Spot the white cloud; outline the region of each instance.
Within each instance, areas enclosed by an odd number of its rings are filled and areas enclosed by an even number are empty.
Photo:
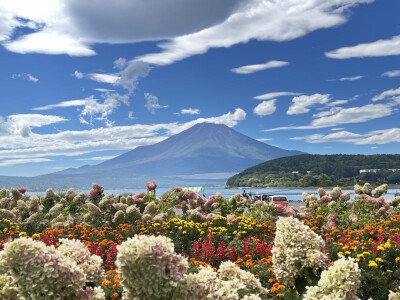
[[[372,98],[372,101],[376,101],[383,100],[389,97],[396,96],[400,95],[400,87],[396,89],[393,89],[387,90],[377,95]]]
[[[0,117],[0,133],[3,133],[5,135],[10,135],[10,134],[22,137],[28,137],[31,132],[31,128],[36,128],[62,122],[67,121],[67,119],[57,116],[52,115],[32,114],[16,114],[8,116],[6,120]]]
[[[85,76],[84,75],[83,73],[78,71],[79,70],[75,70],[74,75],[77,79],[81,79]]]
[[[361,76],[346,77],[343,77],[337,80],[342,81],[354,81],[359,80],[365,77],[363,76],[359,75]]]
[[[308,96],[306,95],[300,95],[302,96],[295,97],[292,99],[292,103],[287,112],[287,115],[292,115],[303,114],[309,112],[310,110],[308,107],[312,106],[316,104],[324,104],[330,101],[330,95],[328,94],[317,94],[319,93]]]
[[[74,76],[78,79],[83,79],[83,78],[95,81],[101,83],[115,84],[122,78],[117,74],[97,73],[83,73],[77,70],[74,72]]]
[[[272,138],[261,138],[256,140],[263,142],[272,140]]]
[[[254,114],[260,116],[270,115],[274,113],[276,110],[276,104],[275,106],[276,99],[272,99],[274,100],[264,101],[263,101],[254,108],[253,111]]]
[[[145,106],[148,110],[150,113],[155,114],[155,110],[158,109],[162,108],[166,108],[169,106],[162,106],[159,104],[158,97],[153,95],[149,93],[145,93],[144,95],[146,100],[146,102]]]
[[[126,67],[127,63],[127,60],[124,58],[121,57],[119,58],[118,59],[114,61],[114,68],[117,69],[121,70]]]
[[[334,131],[340,131],[345,129],[343,128],[335,127],[337,128],[332,128],[329,130]]]
[[[284,130],[299,130],[316,129],[330,127],[334,127],[341,124],[361,123],[391,115],[395,111],[394,106],[399,104],[386,105],[384,104],[370,104],[363,106],[359,107],[343,108],[339,109],[336,113],[332,114],[328,114],[325,116],[320,116],[312,121],[310,125],[292,126],[288,126],[266,129],[262,131],[265,132]]]
[[[134,111],[129,111],[128,114],[128,119],[134,119],[133,112]]]
[[[73,100],[63,101],[59,103],[56,104],[52,104],[44,106],[32,108],[32,110],[40,110],[38,111],[46,110],[50,110],[56,108],[74,107],[79,106],[83,106],[87,103],[87,99],[76,99],[78,100]]]
[[[103,103],[98,102],[93,96],[91,96],[85,99],[85,104],[83,109],[80,114],[80,122],[86,124],[92,124],[93,120],[97,120],[104,121],[108,127],[114,124],[107,117],[112,114],[115,109],[119,107],[121,102],[129,105],[128,99],[128,95],[121,95],[117,93],[106,93],[102,95],[104,99]],[[86,119],[86,116],[88,116],[89,120]]]
[[[357,145],[379,144],[398,143],[400,140],[400,128],[391,128],[387,129],[374,131],[364,134],[360,134],[344,131],[334,133],[326,135],[319,134],[290,138],[293,140],[304,140],[309,143],[319,143],[334,142],[349,143]],[[372,150],[378,147],[371,147]]]
[[[179,36],[159,45],[163,52],[143,55],[139,59],[152,64],[161,65],[167,65],[191,56],[205,53],[211,48],[230,47],[239,43],[245,43],[251,40],[272,41],[289,41],[303,36],[318,29],[332,27],[345,23],[348,9],[359,4],[373,2],[373,0],[345,0],[327,1],[311,0],[306,3],[302,0],[280,1],[269,1],[253,0],[240,7],[223,22],[216,25],[191,34]]]
[[[96,81],[102,83],[106,83],[113,84],[117,83],[118,80],[120,80],[120,77],[114,74],[110,74],[94,73],[89,73],[91,74],[87,74],[88,78],[94,81]]]
[[[71,56],[89,56],[97,54],[89,46],[78,39],[68,35],[47,30],[46,30],[25,35],[16,40],[11,41],[3,44],[6,49],[10,51],[22,54],[33,53],[40,53],[53,55],[64,54]]]
[[[11,166],[21,164],[35,163],[48,162],[52,161],[51,159],[43,158],[26,158],[24,159],[13,159],[0,161],[0,166]]]
[[[83,56],[96,54],[89,46],[96,43],[127,43],[145,41],[163,40],[198,31],[223,21],[233,12],[241,0],[206,0],[202,1],[192,0],[183,1],[179,0],[159,1],[156,5],[152,2],[139,0],[116,0],[112,2],[105,0],[89,0],[85,1],[75,0],[14,0],[0,2],[0,40],[7,41],[5,46],[8,50],[20,53],[68,54],[72,56],[79,55]],[[12,40],[13,33],[23,27],[35,28],[35,32],[22,35],[16,40]]]
[[[349,102],[348,100],[336,100],[334,101],[333,101],[329,103],[326,104],[326,106],[330,106],[328,107],[339,105],[345,104]]]
[[[272,68],[276,68],[283,67],[289,65],[289,62],[283,61],[278,61],[272,60],[274,61],[269,61],[263,64],[260,64],[248,65],[236,68],[231,69],[232,72],[238,74],[249,74],[268,69]]]
[[[341,110],[343,109],[340,107],[331,107],[333,108],[329,108],[331,109],[327,111],[323,111],[316,114],[313,114],[313,117],[318,117],[316,118],[324,117],[336,114],[337,113]]]
[[[4,146],[0,151],[0,159],[33,158],[49,157],[62,155],[69,156],[75,156],[97,151],[114,150],[129,150],[139,146],[153,144],[162,141],[171,135],[176,134],[191,127],[196,124],[205,122],[223,124],[232,127],[242,120],[246,119],[246,112],[238,107],[233,113],[229,112],[219,116],[207,118],[200,118],[184,123],[168,123],[148,125],[140,124],[125,126],[104,127],[78,131],[69,130],[50,134],[39,134],[32,131],[21,144],[20,133],[16,131],[7,131],[0,135],[0,144]],[[0,124],[0,133],[3,127],[3,120]],[[16,117],[9,116],[7,119],[16,119]],[[35,125],[45,124],[43,122]]]
[[[196,115],[200,114],[200,109],[186,108],[188,109],[182,109],[180,113],[181,114],[185,114]]]
[[[112,156],[99,156],[88,158],[78,158],[75,160],[82,161],[103,161],[112,159],[118,156],[116,155]]]
[[[380,40],[370,43],[365,43],[350,47],[345,47],[341,48],[325,53],[326,56],[330,58],[339,59],[357,58],[366,57],[388,56],[393,55],[400,55],[400,34],[399,36],[395,36],[390,39],[384,40]]]
[[[100,92],[115,92],[115,90],[113,89],[97,88],[93,89]]]
[[[10,77],[13,79],[20,79],[30,81],[35,83],[39,81],[39,79],[28,73],[22,73],[18,74],[14,74]]]
[[[141,61],[133,61],[128,63],[126,67],[121,71],[119,79],[115,82],[115,84],[121,86],[126,89],[131,93],[133,93],[133,92],[136,87],[139,77],[145,78],[149,73],[150,72],[150,68],[148,64],[148,63]]]
[[[391,70],[393,71],[388,71],[383,73],[381,76],[386,77],[400,77],[400,70]]]
[[[370,104],[364,106],[347,108],[339,110],[336,114],[331,115],[313,120],[311,123],[311,126],[322,127],[332,127],[338,124],[358,123],[362,123],[371,120],[388,116],[392,114],[393,109],[389,106],[381,104]]]
[[[272,93],[268,93],[261,95],[253,97],[253,99],[260,100],[267,100],[272,99],[283,96],[293,96],[300,95],[303,93],[285,92],[270,92]]]
[[[317,134],[309,135],[301,137],[294,137],[289,139],[292,140],[304,140],[308,142],[309,143],[315,143],[336,142],[344,142],[353,141],[355,137],[356,138],[360,137],[361,135],[346,131],[339,131],[341,132],[337,132],[326,135],[321,134]]]

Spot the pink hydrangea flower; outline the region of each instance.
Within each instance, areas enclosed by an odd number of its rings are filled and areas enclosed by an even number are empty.
[[[152,181],[150,181],[146,183],[147,189],[150,191],[152,191],[156,189],[157,185],[154,180]]]
[[[352,222],[352,223],[357,222],[358,219],[357,215],[353,214],[352,213],[349,217],[349,221]]]

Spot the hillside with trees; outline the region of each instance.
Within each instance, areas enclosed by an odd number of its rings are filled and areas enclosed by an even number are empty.
[[[356,183],[363,183],[368,182],[376,184],[386,183],[393,184],[400,184],[400,154],[364,155],[317,155],[305,154],[301,155],[274,159],[246,169],[240,173],[233,176],[228,179],[226,185],[229,187],[237,187],[241,186],[254,187],[301,187],[324,186],[350,186]]]

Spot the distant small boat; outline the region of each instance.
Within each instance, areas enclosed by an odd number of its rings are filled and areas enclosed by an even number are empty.
[[[396,197],[400,196],[400,192],[396,192],[394,196]]]

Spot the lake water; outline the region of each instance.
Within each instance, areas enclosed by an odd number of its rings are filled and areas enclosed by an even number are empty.
[[[249,188],[245,191],[254,194],[266,194],[281,195],[285,195],[289,201],[293,201],[302,200],[302,193],[306,192],[310,194],[317,194],[317,189],[288,189],[284,188],[278,189]],[[224,197],[229,199],[232,195],[240,193],[244,190],[241,189],[226,189],[222,187],[218,188],[212,187],[214,188],[204,188],[204,190],[206,197],[213,195],[219,191]],[[110,193],[116,195],[126,193],[135,194],[147,191],[144,189],[125,189],[123,190],[105,190],[104,192],[105,194]],[[389,189],[387,194],[385,195],[385,199],[390,199],[394,198],[394,194],[400,191],[400,189]],[[156,195],[159,196],[171,189],[167,188],[157,188]],[[354,190],[342,190],[343,193],[348,192],[351,194],[351,199],[354,199]],[[27,194],[36,195],[43,195],[45,192],[35,192],[29,193]],[[325,190],[330,191],[329,188]],[[89,191],[82,191],[87,193]]]

